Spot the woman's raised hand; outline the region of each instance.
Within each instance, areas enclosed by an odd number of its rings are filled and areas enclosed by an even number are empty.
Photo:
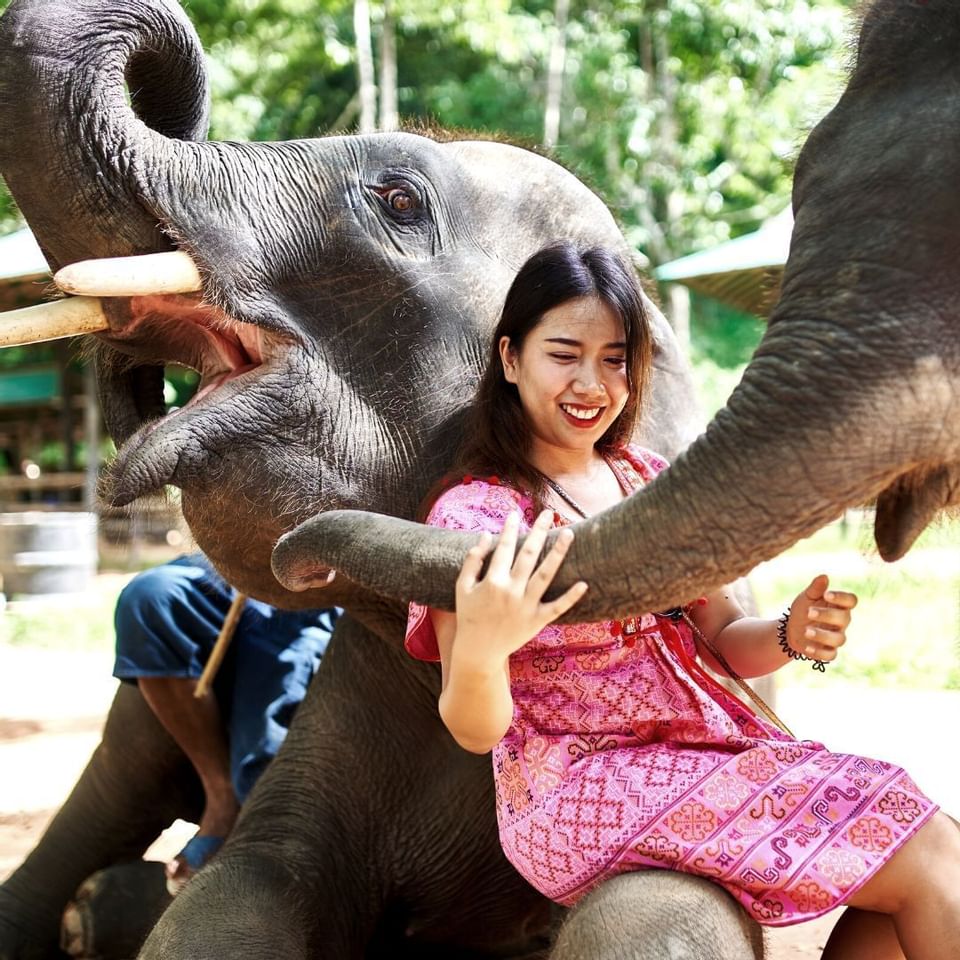
[[[537,562],[552,524],[553,512],[545,509],[538,517],[519,552],[515,554],[520,520],[518,512],[509,515],[494,549],[490,534],[484,534],[479,543],[468,551],[456,584],[456,646],[475,644],[488,656],[507,656],[519,649],[551,622],[569,610],[586,592],[587,584],[580,580],[553,601],[543,602],[543,597],[561,564],[573,539],[573,532],[567,528],[560,531],[552,547],[541,562]],[[493,549],[486,575],[480,580],[483,562]]]
[[[851,612],[857,603],[857,596],[849,592],[828,590],[829,582],[827,575],[818,575],[805,590],[798,595],[791,605],[787,629],[787,643],[795,651],[811,658],[827,662],[836,659],[838,648],[846,642],[846,629],[851,620]]]

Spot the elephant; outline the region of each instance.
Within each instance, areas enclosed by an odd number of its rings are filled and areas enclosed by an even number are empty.
[[[436,715],[439,671],[402,653],[403,606],[347,579],[291,591],[272,574],[271,555],[278,538],[325,511],[359,507],[409,518],[446,465],[480,372],[483,347],[511,278],[531,252],[560,237],[630,253],[610,211],[579,180],[546,157],[505,143],[406,133],[334,136],[284,143],[207,142],[208,95],[201,48],[188,19],[174,0],[13,0],[0,21],[0,170],[54,271],[87,260],[180,252],[200,281],[172,292],[153,279],[101,300],[107,326],[92,345],[104,418],[120,449],[103,493],[115,505],[177,486],[192,534],[229,582],[247,594],[292,609],[338,604],[347,608],[281,754],[254,789],[226,846],[175,900],[144,946],[143,956],[372,957],[531,957],[544,955],[555,937],[558,911],[508,866],[497,842],[489,761],[458,750]],[[61,811],[21,867],[0,888],[0,959],[56,957],[60,913],[83,879],[111,864],[137,858],[168,821],[196,815],[201,796],[188,764],[133,687],[123,686],[110,709],[102,742]],[[630,911],[631,928],[645,928],[648,957],[684,942],[701,957],[757,956],[757,932],[730,899],[690,879],[650,875],[618,896],[612,888],[598,907],[578,910],[557,942],[556,957],[576,956],[582,936],[602,942],[611,902]],[[700,429],[689,370],[667,323],[650,302],[656,340],[652,397],[643,424],[644,441],[673,457]],[[186,364],[202,373],[197,397],[177,412],[166,413],[162,400],[163,364]],[[680,887],[702,926],[677,932],[671,899]]]
[[[849,82],[839,102],[808,137],[797,162],[793,194],[795,226],[780,299],[739,386],[702,434],[656,480],[617,507],[575,525],[575,541],[554,584],[556,594],[585,579],[591,590],[563,620],[590,621],[668,608],[747,572],[852,507],[875,501],[875,543],[883,559],[900,559],[935,516],[960,504],[960,339],[960,285],[953,262],[960,247],[960,161],[954,116],[960,107],[960,7],[945,0],[876,0],[865,7]],[[400,519],[346,511],[320,515],[281,539],[274,555],[274,572],[291,587],[307,584],[330,568],[384,596],[452,610],[456,573],[476,537],[414,525]],[[579,943],[591,957],[593,940],[582,934]],[[617,884],[640,884],[639,876],[617,878]]]

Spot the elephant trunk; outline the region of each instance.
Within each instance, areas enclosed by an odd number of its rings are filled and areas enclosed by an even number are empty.
[[[206,136],[209,101],[201,47],[191,24],[177,4],[163,0],[136,5],[82,2],[49,4],[14,0],[0,22],[0,170],[54,269],[79,259],[153,252],[171,246],[158,229],[157,217],[138,184],[137,168],[155,169],[176,146],[176,139],[202,139]]]
[[[832,322],[786,321],[775,319],[738,389],[707,429],[655,482],[619,505],[575,526],[575,541],[555,583],[559,591],[580,578],[587,581],[591,589],[565,619],[579,622],[673,607],[740,576],[837,517],[844,508],[866,502],[905,476],[958,451],[943,451],[943,424],[949,415],[950,391],[940,391],[941,409],[931,409],[931,392],[920,387],[928,371],[921,356],[914,365],[916,377],[900,376],[896,383],[882,362],[869,363],[869,349],[854,337],[840,337]],[[475,536],[432,530],[391,518],[346,512],[317,517],[280,540],[274,555],[274,572],[291,589],[308,585],[331,568],[387,597],[452,609],[455,574]],[[894,429],[876,412],[894,404],[904,426]],[[905,344],[887,344],[890,356],[903,355]]]

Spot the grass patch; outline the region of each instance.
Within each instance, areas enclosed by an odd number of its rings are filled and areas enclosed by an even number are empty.
[[[751,579],[762,614],[775,617],[817,572],[828,573],[834,586],[856,592],[860,601],[853,614],[847,643],[824,675],[803,665],[789,665],[778,673],[778,684],[816,688],[836,677],[872,686],[920,689],[960,689],[960,550],[956,545],[960,537],[960,525],[955,521],[942,523],[925,532],[906,558],[893,565],[881,562],[871,540],[871,516],[852,512],[845,523],[832,524],[754,572]]]
[[[96,578],[89,591],[81,597],[70,601],[57,598],[11,602],[0,617],[0,643],[38,648],[71,651],[92,651],[111,650],[114,645],[114,630],[113,619],[117,596],[129,577],[120,575],[107,575]]]

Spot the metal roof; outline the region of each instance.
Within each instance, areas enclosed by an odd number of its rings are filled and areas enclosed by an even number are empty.
[[[783,270],[788,255],[793,225],[792,209],[788,206],[784,211],[767,221],[755,232],[718,245],[710,249],[675,260],[661,266],[654,271],[655,278],[663,282],[680,282],[698,292],[758,316],[767,316],[778,299]]]

